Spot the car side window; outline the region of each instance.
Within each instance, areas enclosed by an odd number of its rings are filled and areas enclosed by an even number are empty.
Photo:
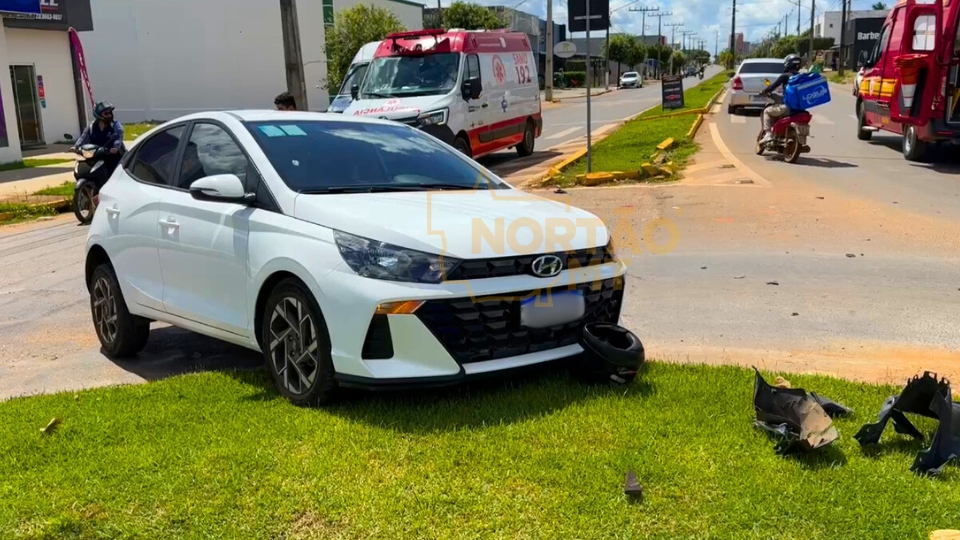
[[[481,76],[480,65],[478,57],[476,54],[472,54],[467,57],[467,63],[466,65],[467,69],[466,80],[475,79],[480,80]]]
[[[147,183],[168,186],[173,186],[176,170],[176,157],[178,146],[184,134],[185,126],[177,126],[158,133],[142,144],[138,150],[130,168],[130,174],[138,180]]]
[[[912,51],[933,51],[935,47],[936,24],[934,15],[919,15],[914,22]]]
[[[871,66],[876,64],[879,60],[881,56],[885,51],[889,40],[890,32],[890,25],[885,25],[882,30],[880,38],[878,41],[870,62]]]
[[[251,165],[237,144],[226,130],[218,125],[207,123],[196,123],[193,128],[184,153],[179,184],[182,189],[188,189],[193,182],[204,177],[223,174],[234,174],[247,186],[247,173]]]

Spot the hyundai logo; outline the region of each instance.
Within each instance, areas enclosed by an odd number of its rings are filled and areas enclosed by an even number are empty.
[[[543,255],[534,260],[531,266],[532,271],[536,276],[546,278],[558,275],[563,270],[563,263],[561,259],[554,255]]]

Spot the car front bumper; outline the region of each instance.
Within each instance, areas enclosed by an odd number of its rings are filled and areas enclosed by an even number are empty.
[[[576,356],[583,351],[578,343],[580,326],[593,321],[619,323],[623,301],[626,266],[621,262],[609,262],[565,271],[555,278],[539,278],[527,275],[453,281],[438,285],[409,284],[361,278],[344,265],[326,276],[321,288],[336,293],[323,297],[321,303],[331,340],[332,358],[339,382],[346,387],[385,388],[455,384],[465,379]],[[581,319],[544,329],[529,329],[520,324],[520,300],[540,291],[567,290],[571,288],[581,291],[585,300],[585,313]],[[413,314],[377,314],[378,306],[403,301],[424,301]]]
[[[772,99],[760,97],[759,93],[743,91],[731,91],[729,105],[735,107],[752,107],[761,108],[772,101]]]
[[[637,87],[641,86],[641,85],[640,81],[636,80],[632,80],[634,81],[621,81],[620,83],[620,87],[624,88],[631,87]]]

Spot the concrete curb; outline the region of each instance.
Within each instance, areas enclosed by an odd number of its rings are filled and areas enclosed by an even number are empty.
[[[715,94],[704,108],[702,113],[698,114],[696,119],[688,132],[686,136],[687,139],[692,141],[696,135],[703,122],[705,114],[708,114],[710,110],[715,104],[721,100],[726,91],[726,87],[723,87]]]

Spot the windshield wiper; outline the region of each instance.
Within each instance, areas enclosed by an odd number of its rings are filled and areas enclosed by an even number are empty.
[[[491,189],[491,187],[488,183],[472,184],[468,185],[464,184],[440,183],[426,183],[424,184],[417,184],[416,186],[423,189],[455,190],[476,190]]]
[[[422,191],[426,188],[420,185],[356,185],[354,186],[336,186],[323,188],[305,189],[298,192],[300,194],[312,195],[317,194],[367,193],[388,192]]]
[[[365,92],[361,95],[364,97],[384,98],[388,98],[392,96],[392,94],[386,94],[375,92]]]

